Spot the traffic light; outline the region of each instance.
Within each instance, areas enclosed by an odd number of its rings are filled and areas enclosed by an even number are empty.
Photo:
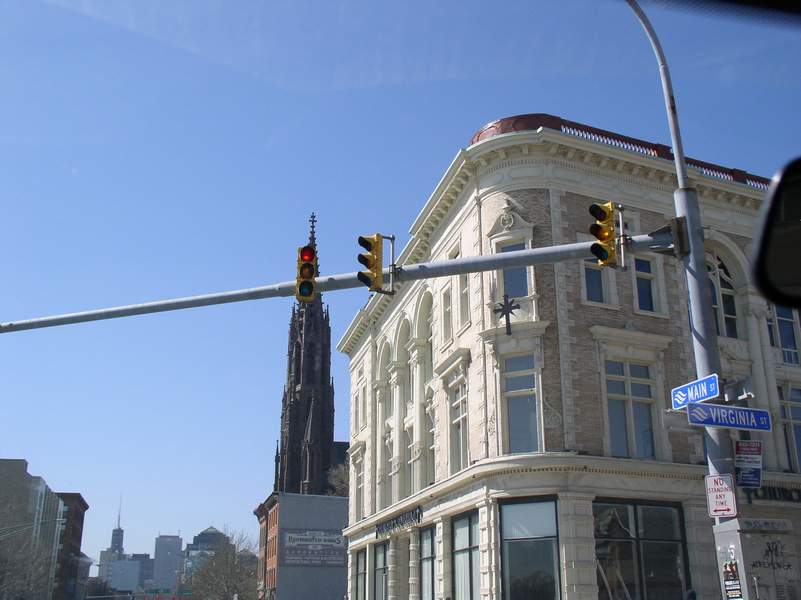
[[[311,244],[298,249],[297,264],[296,291],[296,299],[300,302],[310,302],[314,300],[316,285],[314,279],[317,272],[317,257],[315,248]]]
[[[613,202],[607,202],[602,204],[596,203],[592,204],[589,209],[590,215],[596,219],[596,222],[589,227],[589,231],[598,241],[592,244],[590,251],[598,260],[598,265],[603,266],[617,266],[617,251],[616,249],[617,239],[615,223],[616,215],[616,210]]]
[[[357,273],[357,278],[372,291],[380,291],[383,287],[383,261],[382,257],[383,247],[383,236],[377,233],[370,236],[358,236],[358,242],[367,252],[359,254],[357,258],[359,262],[367,268],[367,271],[361,271]]]

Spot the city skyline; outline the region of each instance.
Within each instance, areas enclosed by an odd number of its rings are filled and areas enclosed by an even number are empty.
[[[508,3],[503,13],[477,2],[385,7],[346,5],[338,9],[307,2],[271,9],[247,0],[226,13],[209,1],[124,10],[115,4],[55,0],[7,5],[0,26],[0,73],[8,90],[0,100],[4,122],[0,145],[7,227],[0,245],[8,292],[0,297],[1,321],[261,285],[293,279],[296,248],[306,242],[308,213],[316,211],[322,274],[355,271],[358,234],[395,233],[401,249],[409,238],[406,232],[456,153],[488,121],[516,114],[542,112],[655,142],[670,143],[656,66],[644,35],[624,2]],[[258,534],[252,510],[272,490],[291,299],[245,303],[0,336],[6,430],[0,438],[0,457],[23,458],[56,489],[80,492],[92,508],[86,514],[82,549],[94,559],[108,546],[122,492],[126,553],[152,553],[158,533],[195,534],[210,525]],[[645,4],[663,41],[673,76],[687,155],[768,177],[798,152],[800,87],[793,58],[801,53],[801,35],[790,27],[666,9]],[[365,289],[326,294],[334,344],[369,297]],[[346,356],[332,355],[336,407],[334,438],[348,439],[348,376]]]

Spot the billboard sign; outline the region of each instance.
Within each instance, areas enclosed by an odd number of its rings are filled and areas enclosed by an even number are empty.
[[[281,545],[279,549],[279,561],[282,566],[346,567],[346,541],[340,530],[298,529],[283,529],[281,533]]]

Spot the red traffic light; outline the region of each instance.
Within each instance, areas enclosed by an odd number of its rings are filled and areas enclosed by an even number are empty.
[[[311,246],[304,246],[300,251],[300,257],[302,261],[306,262],[310,262],[314,260],[315,256],[315,249]]]

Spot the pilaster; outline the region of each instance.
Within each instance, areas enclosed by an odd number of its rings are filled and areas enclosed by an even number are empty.
[[[590,494],[568,493],[558,493],[558,523],[560,555],[562,579],[562,596],[571,600],[598,600],[598,591],[596,573],[594,526],[592,503],[595,496]]]
[[[401,600],[398,593],[399,591],[398,570],[398,541],[397,537],[391,537],[389,541],[387,558],[388,572],[388,596],[387,600]]]
[[[408,596],[409,600],[420,600],[420,578],[419,563],[420,557],[419,528],[412,528],[409,533],[409,594]]]

